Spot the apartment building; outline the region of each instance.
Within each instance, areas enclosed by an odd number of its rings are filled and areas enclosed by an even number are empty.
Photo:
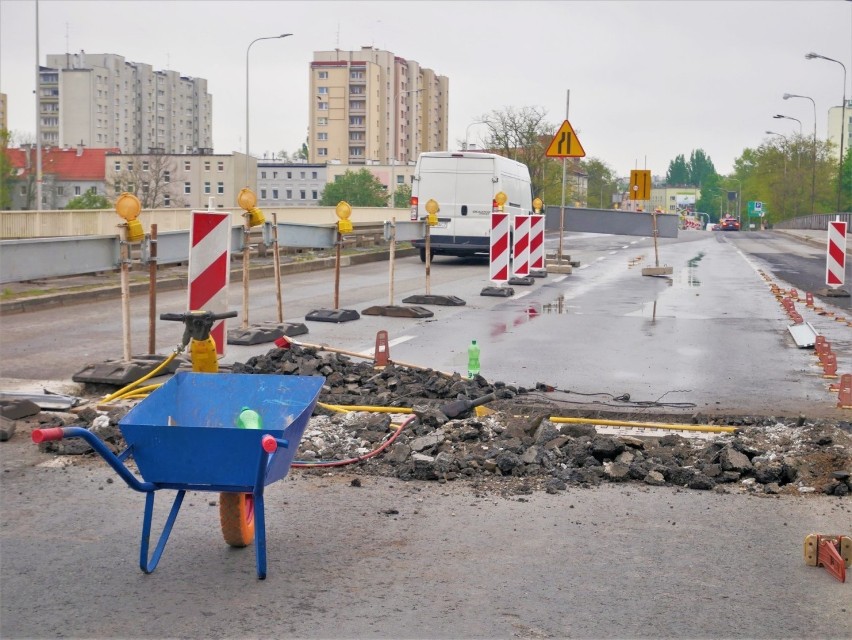
[[[257,169],[258,206],[262,209],[266,207],[317,207],[327,181],[326,164],[289,163],[277,161],[268,161],[260,160]]]
[[[19,148],[10,148],[5,151],[15,173],[11,183],[11,209],[16,210],[56,210],[65,208],[69,201],[90,191],[102,195],[106,195],[105,182],[105,157],[110,153],[118,150],[104,148],[88,149],[80,145],[75,148],[45,148],[42,153],[42,200],[41,207],[35,207],[36,199],[37,153],[34,145],[24,145]]]
[[[449,80],[415,61],[402,58],[391,52],[363,46],[359,51],[316,51],[310,64],[309,115],[309,159],[310,163],[369,164],[413,163],[421,152],[446,150],[448,142],[448,102]]]
[[[841,125],[843,128],[843,153],[845,154],[848,149],[852,148],[852,99],[847,100],[845,112],[845,123],[843,123],[844,110],[842,105],[830,108],[828,113],[827,132],[827,137],[835,146],[834,151],[838,158],[840,153],[841,129]]]
[[[127,61],[121,56],[113,54],[89,54],[81,51],[76,54],[55,54],[46,56],[46,65],[39,69],[38,104],[40,137],[43,145],[61,147],[82,144],[88,147],[117,147],[124,153],[212,153],[212,96],[207,92],[207,79],[184,76],[177,71],[155,70],[148,64]]]
[[[237,195],[246,185],[246,161],[248,160],[249,187],[254,191],[257,172],[257,160],[240,153],[228,154],[136,154],[108,153],[105,159],[105,180],[107,197],[114,198],[124,191],[134,192],[139,198],[144,208],[158,208],[169,207],[201,209],[220,208],[238,210]]]

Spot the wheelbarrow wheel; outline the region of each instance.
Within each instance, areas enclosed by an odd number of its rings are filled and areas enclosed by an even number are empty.
[[[219,504],[220,520],[223,536],[227,544],[233,547],[245,547],[253,542],[255,533],[254,506],[253,496],[249,494],[237,493],[223,493],[220,496]]]

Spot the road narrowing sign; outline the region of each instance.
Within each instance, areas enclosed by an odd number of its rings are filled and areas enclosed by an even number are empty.
[[[633,200],[651,200],[651,170],[631,170],[630,177],[629,199]]]
[[[574,130],[568,120],[565,120],[557,132],[546,151],[546,156],[554,158],[579,157],[585,157],[586,154]]]

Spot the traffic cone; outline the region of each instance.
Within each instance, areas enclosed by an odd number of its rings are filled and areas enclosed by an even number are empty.
[[[824,371],[823,378],[837,378],[837,368],[836,355],[832,352],[826,355],[823,361],[823,367]]]
[[[798,293],[796,289],[791,289],[790,292],[790,297],[795,300],[798,300]]]
[[[814,309],[814,303],[813,294],[809,292],[807,293],[806,294],[806,307],[810,309]]]
[[[824,336],[820,335],[815,337],[814,350],[814,354],[819,357],[826,341]]]
[[[838,392],[838,400],[837,407],[848,409],[852,409],[852,374],[842,374],[840,381],[840,386]]]
[[[374,354],[374,366],[381,367],[387,366],[389,362],[389,353],[388,334],[386,330],[381,330],[377,332]]]

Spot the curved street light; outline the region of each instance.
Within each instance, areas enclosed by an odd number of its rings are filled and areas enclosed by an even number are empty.
[[[775,119],[789,119],[798,122],[800,130],[800,138],[802,135],[802,122],[798,119],[793,117],[777,114],[772,117]],[[797,168],[800,168],[800,163],[801,157],[797,150]]]
[[[246,187],[249,187],[249,156],[250,152],[249,143],[249,53],[252,45],[261,40],[281,39],[294,35],[290,33],[286,33],[277,36],[263,37],[257,38],[249,43],[246,52],[246,135],[245,146],[246,150],[245,167],[245,177]]]
[[[813,52],[810,52],[805,55],[805,59],[821,59],[837,63],[843,68],[843,96],[841,106],[842,110],[841,115],[840,140],[840,148],[837,195],[837,212],[840,213],[842,188],[843,166],[844,128],[846,121],[846,67],[842,62]]]
[[[814,114],[814,125],[812,163],[812,185],[811,202],[812,216],[815,212],[815,182],[816,164],[817,142],[817,137],[816,110],[815,101],[811,97],[802,95],[785,93],[782,97],[785,101],[791,98],[800,98],[810,100],[812,103]]]
[[[477,124],[490,124],[490,120],[475,120],[469,124],[466,128],[463,151],[468,151],[468,137],[469,129],[473,126]]]
[[[788,141],[787,136],[779,133],[767,130],[765,133],[768,135],[774,135],[782,137],[784,140],[784,174],[785,182],[786,184],[787,166],[787,147]],[[782,219],[785,214],[785,200],[786,202],[785,189],[782,193]]]

